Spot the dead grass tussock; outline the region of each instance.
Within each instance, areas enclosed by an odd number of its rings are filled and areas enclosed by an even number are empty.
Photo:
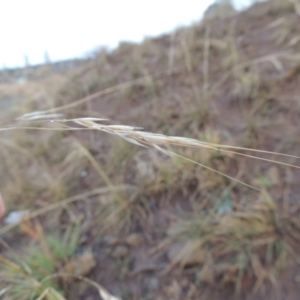
[[[165,198],[169,199],[175,196],[181,195],[188,198],[190,193],[199,193],[214,189],[221,189],[225,184],[224,177],[218,175],[202,168],[193,162],[185,160],[181,157],[186,157],[205,165],[213,168],[224,173],[228,170],[229,165],[227,159],[234,156],[228,153],[228,157],[222,154],[217,150],[208,151],[205,149],[197,149],[186,147],[178,147],[175,152],[181,156],[167,156],[166,154],[151,150],[141,152],[135,156],[136,176],[135,181],[139,188],[142,194],[148,195],[159,194],[163,193]],[[201,136],[203,141],[218,142],[219,138],[217,133],[206,130]],[[171,146],[166,149],[172,151]]]
[[[117,193],[113,193],[108,197],[101,197],[99,203],[99,207],[95,209],[95,216],[96,220],[95,223],[99,224],[99,231],[105,234],[109,233],[120,234],[129,234],[138,223],[141,228],[147,229],[150,225],[148,219],[150,212],[149,204],[136,189],[134,192],[126,191]]]
[[[39,240],[37,245],[30,245],[26,247],[21,255],[13,252],[8,245],[4,244],[13,255],[10,259],[0,256],[1,272],[0,270],[1,285],[4,286],[10,285],[10,289],[5,293],[13,299],[42,299],[47,295],[53,299],[64,299],[62,289],[58,281],[52,280],[43,280],[47,277],[56,273],[61,266],[66,263],[75,252],[78,246],[78,241],[80,233],[79,227],[75,228],[69,227],[63,235],[55,234],[45,235],[39,223],[32,225],[30,223],[21,225],[32,238]]]
[[[249,205],[246,210],[220,214],[216,211],[208,214],[201,213],[194,213],[184,218],[179,218],[168,230],[169,241],[175,242],[180,246],[176,254],[172,256],[171,267],[167,270],[171,270],[176,266],[181,268],[189,265],[199,264],[203,266],[199,276],[201,281],[212,283],[217,281],[225,283],[232,282],[236,283],[236,288],[239,292],[242,279],[247,271],[249,276],[254,276],[256,281],[253,289],[257,292],[261,286],[265,281],[269,281],[274,285],[276,281],[276,275],[284,265],[282,260],[286,259],[288,252],[281,234],[281,227],[284,222],[292,222],[288,219],[280,223],[280,212],[277,206],[266,192],[262,192],[260,201],[253,205]],[[250,275],[248,266],[253,271]],[[262,256],[257,255],[261,252]]]
[[[0,274],[1,281],[0,286],[1,295],[5,295],[9,299],[22,300],[35,299],[64,300],[68,298],[66,286],[77,280],[83,281],[97,289],[102,299],[107,300],[118,299],[110,294],[107,290],[97,283],[92,280],[85,277],[96,264],[94,256],[88,252],[76,256],[75,253],[79,245],[79,240],[81,233],[80,226],[73,226],[69,225],[63,234],[59,233],[45,234],[40,224],[36,222],[25,222],[21,226],[26,233],[36,240],[37,243],[28,245],[21,254],[15,252],[3,241],[1,241],[2,245],[7,249],[10,254],[5,257],[0,255],[0,263],[1,267]]]
[[[16,131],[1,139],[1,157],[2,155],[1,167],[3,171],[0,176],[3,183],[2,192],[5,197],[9,197],[10,201],[8,209],[9,209],[22,200],[19,208],[30,205],[36,199],[53,197],[54,199],[59,198],[66,198],[69,192],[77,183],[80,176],[80,170],[86,163],[85,157],[78,155],[78,151],[70,141],[64,137],[62,133],[57,131],[48,131],[43,134],[38,134],[39,142],[37,146],[37,134],[33,132],[27,132],[25,135]],[[58,149],[55,141],[61,141],[62,143]],[[13,181],[15,185],[8,184]],[[70,159],[73,159],[73,163],[70,163]]]
[[[45,107],[55,107],[54,100],[56,93],[66,81],[66,77],[58,76],[54,74],[50,74],[48,78],[40,80],[39,82],[29,80],[22,85],[10,83],[11,89],[6,95],[0,95],[11,100],[4,115],[1,110],[1,124],[0,128],[1,134],[1,151],[0,176],[2,185],[1,191],[5,198],[11,200],[7,204],[7,210],[15,209],[16,206],[20,209],[36,206],[34,202],[43,199],[51,199],[66,198],[71,189],[78,185],[78,177],[75,175],[78,171],[86,162],[80,157],[76,156],[76,162],[71,164],[67,158],[75,154],[72,144],[68,142],[63,132],[59,131],[46,131],[41,134],[37,134],[37,132],[26,132],[26,134],[18,131],[5,132],[2,128],[7,125],[19,114],[31,115],[28,111],[45,109]],[[49,118],[58,117],[58,114],[49,114]],[[1,83],[0,89],[3,93],[3,86]],[[57,147],[57,142],[61,144]],[[22,103],[17,102],[22,100]]]
[[[116,193],[121,192],[124,190],[135,190],[135,187],[128,185],[116,185],[111,188],[112,187],[107,187],[97,188],[87,192],[80,194],[74,196],[60,201],[56,203],[53,203],[39,209],[37,209],[30,213],[30,215],[26,218],[29,220],[53,211],[65,206],[71,203],[79,201],[86,201],[91,197],[108,194],[111,193]],[[10,224],[5,226],[0,229],[0,236],[2,236],[6,234],[10,231],[18,226],[18,223],[14,224]]]

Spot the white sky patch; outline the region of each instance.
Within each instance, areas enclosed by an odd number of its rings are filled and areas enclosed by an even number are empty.
[[[134,0],[24,0],[0,0],[0,67],[24,66],[24,55],[28,56],[30,65],[45,62],[44,54],[46,50],[53,61],[81,56],[100,46],[116,47],[120,41],[140,41],[147,36],[153,36],[168,32],[181,25],[188,25],[195,21],[200,20],[207,7],[215,1],[211,0],[154,0],[150,1]],[[235,0],[247,4],[250,0]]]

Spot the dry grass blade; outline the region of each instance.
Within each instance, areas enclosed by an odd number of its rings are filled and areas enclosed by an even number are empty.
[[[93,94],[66,105],[59,107],[49,109],[41,112],[43,115],[47,114],[73,108],[80,105],[102,96],[109,94],[124,88],[139,84],[145,81],[149,80],[149,75],[148,75],[136,79],[113,86]],[[180,68],[174,68],[171,73],[169,70],[167,70],[161,71],[151,75],[150,77],[157,78],[161,76],[166,74],[170,76],[172,73],[183,69],[183,67],[178,67]]]
[[[119,191],[121,190],[121,191],[128,188],[132,188],[132,186],[126,185],[120,185],[118,186],[101,188],[95,189],[91,191],[77,195],[61,201],[57,203],[54,203],[40,209],[36,210],[30,214],[27,218],[27,220],[31,219],[46,213],[64,206],[64,205],[77,201],[81,201],[86,200],[90,197],[97,195],[102,194]],[[0,230],[0,236],[6,233],[12,229],[18,226],[18,224],[12,224],[2,227]]]
[[[116,297],[112,295],[103,287],[99,284],[89,279],[85,278],[80,278],[95,287],[99,292],[100,296],[104,299],[102,300],[121,300],[121,299]]]
[[[8,290],[9,292],[10,287],[6,287],[8,288],[5,288],[1,290],[0,291],[0,297],[4,295]]]
[[[102,286],[96,282],[92,280],[82,276],[78,276],[74,275],[60,273],[50,276],[49,276],[43,280],[43,282],[47,281],[47,280],[60,277],[61,278],[71,278],[80,280],[85,282],[94,287],[98,290],[99,294],[102,298],[104,300],[122,300],[112,295]]]
[[[17,119],[21,121],[32,120],[49,119],[60,118],[64,116],[63,114],[45,114],[44,112],[36,111],[36,112],[25,114],[19,118]]]
[[[186,157],[179,155],[172,151],[161,148],[162,147],[167,148],[171,146],[189,147],[198,148],[204,148],[208,150],[216,150],[221,152],[230,153],[274,163],[296,168],[300,168],[300,166],[290,164],[282,162],[241,153],[235,151],[225,150],[228,149],[232,149],[250,151],[260,153],[278,155],[300,159],[300,157],[291,155],[268,151],[244,148],[240,147],[209,143],[200,141],[195,139],[165,135],[142,131],[140,127],[136,127],[123,125],[106,125],[97,123],[97,122],[106,121],[106,119],[89,117],[90,118],[64,119],[51,120],[50,122],[61,127],[62,130],[80,130],[80,128],[75,128],[65,124],[68,123],[73,122],[88,129],[95,130],[99,130],[111,134],[116,135],[127,141],[140,146],[154,148],[168,155],[176,156],[203,167],[207,169],[246,186],[259,191],[260,190],[252,186],[223,173],[206,166]],[[47,119],[47,114],[38,112],[30,114],[42,120],[44,116]]]
[[[105,125],[96,123],[93,121],[101,121],[104,119],[88,118],[79,119],[61,120],[57,120],[57,122],[62,121],[73,121],[76,123],[91,129],[96,129],[119,136],[129,141],[136,143],[140,145],[152,147],[155,145],[170,145],[186,147],[206,148],[212,150],[216,150],[223,151],[222,148],[250,151],[261,153],[277,155],[300,159],[299,156],[290,155],[282,153],[240,147],[227,145],[209,143],[190,138],[170,136],[148,132],[140,131],[140,127],[127,126],[123,125]],[[299,166],[286,164],[292,167],[300,168]],[[266,160],[275,163],[281,163],[281,162],[270,160]],[[257,158],[254,156],[250,156],[248,157]]]
[[[37,298],[35,299],[37,300],[41,300],[45,298],[46,296],[46,299],[53,300],[66,300],[66,298],[65,298],[58,293],[57,291],[52,288],[48,288],[46,289],[45,289],[43,293]]]
[[[182,159],[190,162],[200,166],[211,171],[223,176],[231,180],[235,181],[239,183],[255,190],[260,191],[260,189],[256,188],[241,181],[233,177],[227,175],[214,169],[199,163],[199,162],[196,161],[183,156],[171,151],[167,151],[159,147],[157,147],[155,148],[166,154],[173,155],[171,156],[176,156]]]

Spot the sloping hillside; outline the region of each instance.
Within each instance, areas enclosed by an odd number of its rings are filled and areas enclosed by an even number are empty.
[[[58,293],[69,299],[99,299],[98,283],[120,299],[299,299],[299,245],[300,231],[299,213],[300,171],[299,149],[300,117],[300,17],[298,4],[287,1],[270,1],[257,4],[242,13],[214,17],[164,36],[146,40],[141,44],[124,43],[113,52],[102,50],[95,58],[75,67],[67,74],[51,74],[40,80],[33,79],[22,85],[3,83],[0,87],[0,107],[3,99],[18,99],[13,108],[2,110],[2,128],[18,127],[1,131],[0,187],[8,212],[29,209],[33,214],[19,226],[0,225],[0,234],[4,241],[0,248],[0,290],[7,299],[60,299]],[[16,120],[22,114],[43,110],[59,119],[92,118],[109,118],[106,122],[90,119],[80,124],[71,121],[39,122]],[[120,136],[111,136],[121,128],[100,126],[99,124],[143,127],[145,132],[159,133],[153,145],[135,130],[130,137],[138,137],[140,142],[151,147],[143,147],[122,139],[132,129],[123,127]],[[180,139],[171,145],[169,135],[202,141],[202,149],[195,141]]]

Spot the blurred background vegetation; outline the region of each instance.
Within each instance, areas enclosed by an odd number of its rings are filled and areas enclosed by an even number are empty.
[[[168,34],[146,39],[142,43],[123,42],[115,50],[101,49],[88,58],[4,70],[0,71],[0,190],[8,210],[0,226],[0,299],[109,299],[102,286],[121,299],[298,299],[300,274],[299,261],[299,185],[300,169],[271,162],[278,161],[291,165],[299,165],[300,87],[300,2],[272,0],[254,4],[245,11],[236,11],[228,0],[220,0],[208,8],[203,19],[193,25],[179,28]],[[190,138],[213,144],[245,148],[207,149],[171,146],[168,151],[175,151],[181,156],[171,157],[152,149],[138,146],[98,130],[88,130],[77,126],[77,130],[57,130],[49,121],[33,122],[19,118],[34,111],[61,114],[60,119],[91,117],[109,119],[105,124],[137,126],[154,133]],[[23,216],[19,222],[6,218],[13,212]],[[293,157],[275,155],[269,152],[279,152]],[[184,160],[181,155],[202,165]],[[245,186],[237,181],[244,182],[254,188]],[[259,153],[252,149],[267,151]],[[236,179],[232,180],[220,173]]]

